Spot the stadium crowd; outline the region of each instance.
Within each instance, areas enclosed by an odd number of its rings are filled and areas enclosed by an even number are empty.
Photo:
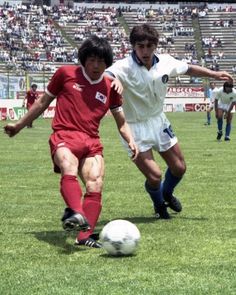
[[[140,6],[135,9],[130,6],[108,7],[102,7],[99,10],[92,7],[81,6],[67,7],[62,5],[56,6],[42,6],[17,4],[13,6],[6,2],[0,6],[0,63],[6,65],[7,69],[31,72],[38,72],[47,71],[53,73],[61,63],[78,64],[78,47],[84,39],[94,34],[108,39],[112,46],[115,60],[127,57],[131,50],[126,32],[118,19],[121,15],[126,21],[131,15],[136,22],[148,22],[158,26],[160,33],[160,39],[158,53],[168,53],[181,60],[196,64],[200,62],[194,39],[194,30],[192,24],[192,20],[196,18],[203,19],[210,14],[207,4],[200,8],[191,8],[187,7],[178,9],[169,7],[154,9],[151,4],[149,8]],[[227,57],[227,52],[224,51],[224,46],[222,38],[209,34],[209,36],[202,36],[202,48],[207,50],[203,58],[208,67],[212,69],[219,70],[219,61]],[[229,16],[225,19],[219,20],[219,26],[233,30],[234,28],[234,16]],[[212,13],[222,12],[232,13],[233,9],[231,5],[224,8],[218,6],[212,9]],[[181,40],[182,47],[177,49],[178,44],[177,40]],[[212,50],[216,48],[221,50],[217,52]],[[218,23],[213,23],[214,26],[218,26]],[[186,37],[187,42],[183,41]]]

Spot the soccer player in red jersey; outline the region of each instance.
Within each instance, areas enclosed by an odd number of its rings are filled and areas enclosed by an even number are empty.
[[[102,206],[102,191],[104,171],[103,147],[100,141],[98,130],[101,120],[110,108],[120,133],[127,142],[135,160],[139,152],[123,113],[121,93],[123,89],[118,80],[109,77],[104,74],[105,69],[113,63],[113,56],[111,47],[105,39],[93,36],[85,40],[79,49],[79,58],[82,66],[63,66],[55,72],[45,92],[22,118],[14,124],[8,124],[4,127],[7,134],[12,137],[46,110],[52,101],[57,98],[55,113],[52,123],[53,132],[50,137],[49,141],[52,159],[54,164],[54,171],[61,173],[60,192],[67,206],[62,219],[63,228],[68,231],[79,230],[76,240],[76,245],[84,245],[100,249],[100,244],[95,238],[93,232],[100,214]],[[77,177],[78,173],[85,186],[86,190],[84,197]]]
[[[37,91],[37,86],[36,84],[32,84],[30,90],[26,92],[26,95],[23,102],[23,107],[27,106],[26,107],[28,111],[29,110],[37,99],[38,99],[39,95]],[[27,128],[31,128],[33,127],[32,123],[34,122],[30,122],[27,126]],[[26,100],[26,104],[25,102]]]

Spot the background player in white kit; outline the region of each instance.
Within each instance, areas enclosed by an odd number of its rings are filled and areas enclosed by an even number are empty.
[[[233,81],[231,75],[223,71],[213,71],[199,66],[187,64],[186,62],[180,61],[167,54],[159,55],[155,54],[159,39],[159,34],[156,29],[146,24],[133,27],[130,36],[130,42],[133,48],[132,54],[128,57],[114,63],[114,64],[106,70],[122,82],[124,89],[123,93],[124,101],[123,108],[128,122],[132,130],[133,135],[140,151],[135,163],[138,168],[144,175],[146,179],[145,184],[145,188],[153,201],[155,213],[158,218],[169,219],[170,216],[167,210],[167,206],[179,213],[182,209],[181,203],[173,194],[174,189],[181,180],[186,170],[185,162],[177,138],[173,132],[170,124],[163,111],[164,100],[166,95],[169,77],[174,77],[183,74],[198,77],[209,77],[219,80],[228,80]],[[157,151],[167,164],[167,168],[164,181],[161,183],[162,177],[160,168],[154,159],[153,150]]]
[[[211,112],[214,108],[215,94],[217,89],[215,83],[216,82],[210,82],[210,86],[208,90],[207,97],[207,98],[209,105],[207,107],[207,123],[206,121],[205,125],[210,125],[211,123]]]
[[[226,141],[230,141],[231,124],[233,116],[233,112],[234,112],[233,108],[236,104],[236,91],[233,87],[233,84],[230,82],[225,82],[222,87],[217,90],[215,94],[215,110],[216,114],[218,131],[217,134],[217,140],[221,140],[221,138],[223,135],[223,118],[225,113],[226,122],[225,135],[224,140]]]

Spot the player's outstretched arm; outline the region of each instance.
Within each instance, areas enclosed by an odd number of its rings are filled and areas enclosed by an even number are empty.
[[[40,97],[32,106],[28,112],[19,120],[15,123],[10,123],[3,127],[6,134],[10,137],[12,137],[19,133],[21,129],[22,129],[27,125],[37,118],[42,114],[44,110],[46,110],[54,98],[45,93],[45,94]]]
[[[116,111],[112,111],[112,113],[117,125],[117,127],[121,135],[128,144],[129,147],[132,153],[132,160],[136,160],[137,157],[139,153],[138,147],[137,146],[132,135],[131,129],[130,128],[127,122],[126,122],[123,110],[114,110]]]
[[[185,74],[190,76],[201,77],[210,77],[217,80],[228,81],[232,82],[233,84],[233,78],[228,72],[224,71],[215,71],[208,69],[207,68],[195,65],[189,65],[189,67],[186,73]]]

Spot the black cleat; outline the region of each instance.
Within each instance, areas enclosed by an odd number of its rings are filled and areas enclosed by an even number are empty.
[[[230,141],[230,137],[229,136],[225,136],[224,140],[226,141]]]
[[[78,246],[86,246],[92,248],[102,248],[102,244],[97,241],[94,239],[90,237],[89,238],[81,240],[78,241],[76,238],[75,245]]]
[[[87,220],[81,213],[75,212],[70,208],[66,208],[63,216],[61,220],[62,221],[62,225],[64,229],[64,230],[69,231],[75,231],[73,230],[80,231],[86,231],[90,229],[90,226]]]
[[[182,210],[182,206],[180,202],[176,197],[172,195],[168,195],[163,193],[163,195],[165,202],[166,206],[170,208],[174,211],[177,212],[181,212]]]
[[[223,134],[222,131],[218,131],[217,134],[217,140],[220,141]]]
[[[155,217],[158,219],[169,219],[171,218],[167,210],[167,208],[164,202],[162,205],[158,207],[154,207],[155,213]]]

